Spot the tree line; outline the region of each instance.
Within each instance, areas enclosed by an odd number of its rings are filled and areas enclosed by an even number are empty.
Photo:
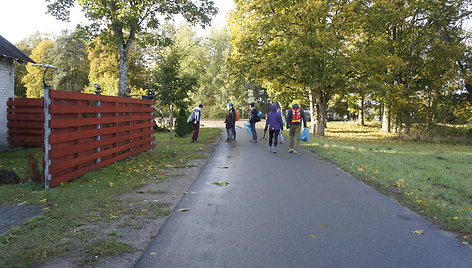
[[[328,115],[336,114],[342,116],[356,114],[362,124],[375,112],[382,120],[385,131],[408,132],[412,126],[428,127],[438,124],[471,124],[472,104],[471,68],[472,62],[470,35],[462,29],[462,22],[470,16],[471,0],[424,0],[293,0],[271,1],[267,0],[235,1],[237,8],[230,15],[227,29],[220,25],[210,28],[208,36],[202,37],[196,34],[194,24],[209,26],[211,18],[217,11],[212,1],[100,1],[48,0],[51,14],[62,20],[68,20],[68,8],[79,3],[91,24],[79,26],[76,31],[53,38],[38,33],[16,45],[39,63],[49,63],[61,67],[48,75],[54,89],[94,93],[96,84],[102,85],[103,94],[139,97],[154,92],[159,107],[167,112],[204,103],[206,117],[223,117],[225,103],[232,102],[238,108],[245,108],[249,102],[257,102],[261,111],[272,102],[287,108],[293,100],[299,100],[303,106],[310,108],[313,132],[323,136]],[[40,97],[42,73],[37,68],[17,66],[15,94],[19,96]],[[189,21],[177,27],[169,23],[168,19],[175,14],[181,14]]]
[[[276,1],[266,0],[236,0],[236,9],[232,14],[229,22],[232,50],[229,62],[234,70],[253,77],[267,89],[271,99],[279,101],[287,107],[292,99],[302,99],[312,112],[312,125],[317,127],[313,131],[323,136],[329,108],[341,108],[346,102],[357,109],[362,122],[366,104],[375,106],[382,115],[384,130],[409,132],[412,126],[428,127],[441,123],[471,123],[472,113],[472,55],[469,37],[462,27],[462,22],[471,15],[471,0],[465,0],[286,0]]]

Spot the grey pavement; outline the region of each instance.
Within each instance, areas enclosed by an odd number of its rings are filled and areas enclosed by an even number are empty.
[[[220,143],[187,194],[134,267],[319,267],[472,267],[472,250],[447,233],[435,227],[429,222],[398,203],[361,182],[335,166],[311,153],[301,149],[299,154],[289,154],[287,145],[280,146],[277,155],[267,151],[267,141],[256,144],[249,143],[249,138],[244,129],[239,129],[237,143]],[[229,186],[215,186],[211,182],[229,182]],[[425,230],[423,235],[412,234],[416,230]],[[221,141],[227,137],[224,132]],[[182,207],[189,210],[181,212]],[[213,125],[208,121],[206,126]]]
[[[0,235],[7,234],[11,229],[24,223],[25,221],[42,213],[43,211],[41,206],[30,206],[8,205],[2,205],[0,208]]]

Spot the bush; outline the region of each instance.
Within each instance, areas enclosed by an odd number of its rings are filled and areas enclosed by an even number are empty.
[[[193,128],[191,123],[187,123],[188,115],[189,117],[190,113],[184,109],[180,109],[175,123],[175,132],[179,137],[183,137],[193,131]]]
[[[7,184],[16,184],[20,183],[20,177],[15,173],[11,171],[2,169],[1,171],[0,169],[0,185]]]

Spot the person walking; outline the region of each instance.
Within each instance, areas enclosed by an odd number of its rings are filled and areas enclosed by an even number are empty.
[[[304,111],[303,110],[298,103],[294,103],[287,113],[286,119],[287,125],[289,129],[290,142],[289,145],[290,148],[288,152],[291,153],[297,153],[297,147],[298,145],[302,122],[303,120],[303,125],[305,129],[307,127],[307,123]]]
[[[232,103],[227,103],[226,117],[224,123],[225,121],[225,124],[227,132],[227,137],[226,142],[230,142],[234,141],[236,136],[235,134],[235,130],[236,114],[234,109]]]
[[[260,121],[258,113],[260,112],[255,108],[255,103],[250,103],[249,123],[251,128],[252,138],[253,139],[249,142],[256,143],[257,143],[257,139],[256,124],[259,120]]]
[[[194,109],[193,114],[194,112],[192,124],[193,128],[193,133],[191,142],[193,143],[197,142],[198,138],[200,125],[201,115],[202,110],[203,106],[201,103],[199,106]]]
[[[271,112],[268,114],[264,130],[264,136],[267,131],[268,128],[269,130],[269,151],[276,153],[277,151],[278,137],[281,130],[283,130],[283,123],[281,114],[277,111],[277,105],[275,104],[271,106]]]

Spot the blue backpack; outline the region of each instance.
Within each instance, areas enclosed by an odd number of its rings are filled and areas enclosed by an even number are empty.
[[[299,140],[301,140],[307,142],[308,142],[310,137],[309,128],[304,128],[300,136],[299,135]]]

